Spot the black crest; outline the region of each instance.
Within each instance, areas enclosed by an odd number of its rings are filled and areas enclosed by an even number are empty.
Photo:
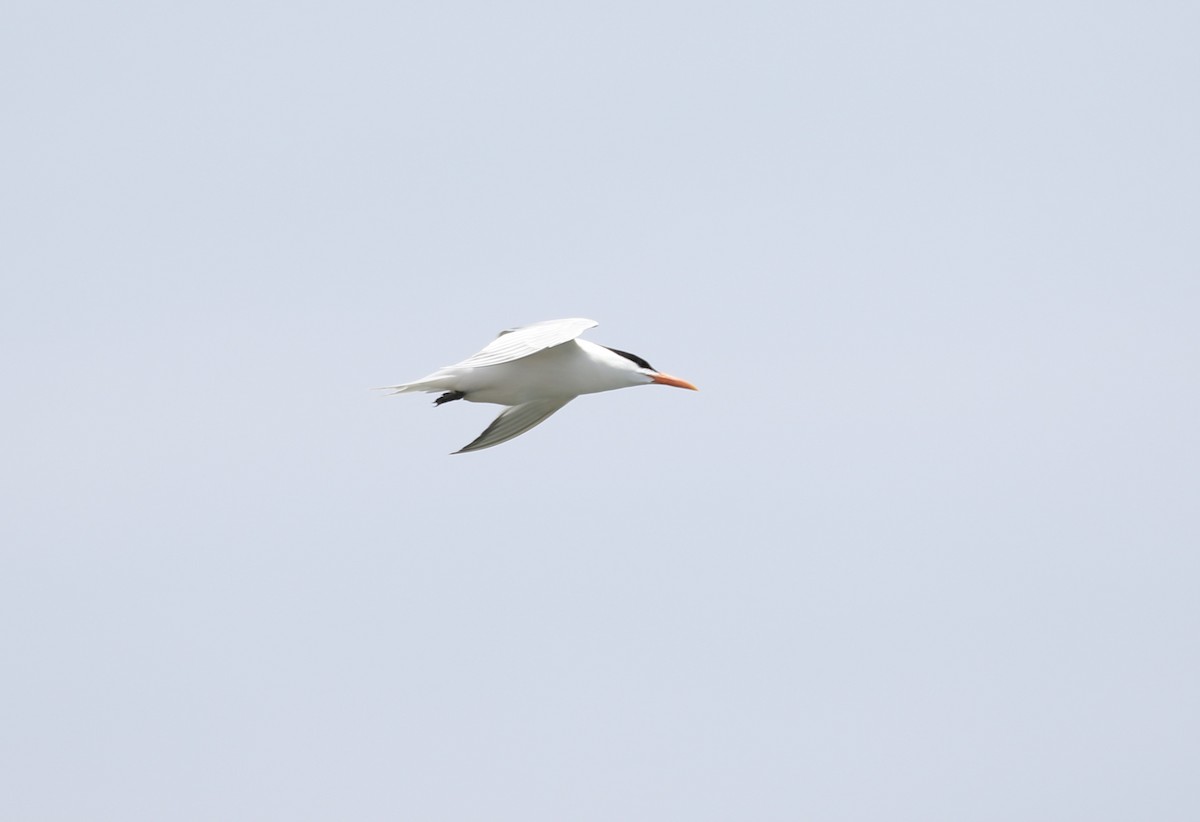
[[[657,371],[650,364],[648,361],[634,354],[616,349],[605,347],[609,350],[633,362],[642,368],[643,368],[653,371]]]

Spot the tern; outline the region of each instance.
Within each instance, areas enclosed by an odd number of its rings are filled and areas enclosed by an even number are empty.
[[[532,429],[579,395],[642,385],[657,384],[699,390],[687,381],[659,372],[642,357],[577,338],[585,331],[599,324],[585,317],[545,321],[505,331],[475,355],[415,381],[387,387],[395,394],[413,392],[441,393],[433,405],[459,400],[509,406],[473,441],[455,453],[466,453],[499,445]]]

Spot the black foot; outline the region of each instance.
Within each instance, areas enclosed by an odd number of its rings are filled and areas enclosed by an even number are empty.
[[[444,403],[462,399],[465,397],[465,393],[458,391],[453,391],[442,394],[441,396],[434,400],[434,405],[439,406]]]

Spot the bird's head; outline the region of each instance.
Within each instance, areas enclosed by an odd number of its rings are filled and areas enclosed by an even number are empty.
[[[636,355],[615,349],[609,348],[607,350],[619,356],[617,366],[629,371],[634,384],[656,384],[672,386],[692,390],[699,390],[696,386],[684,380],[658,371],[652,367],[648,361]]]

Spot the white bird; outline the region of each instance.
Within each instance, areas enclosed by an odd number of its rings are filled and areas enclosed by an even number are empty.
[[[497,339],[471,357],[412,382],[386,387],[396,393],[419,392],[442,393],[434,402],[435,406],[459,399],[509,406],[476,439],[456,453],[471,452],[501,444],[535,427],[578,395],[656,383],[698,391],[693,384],[657,371],[642,357],[576,338],[599,323],[589,319],[573,318],[546,321],[501,332]]]

